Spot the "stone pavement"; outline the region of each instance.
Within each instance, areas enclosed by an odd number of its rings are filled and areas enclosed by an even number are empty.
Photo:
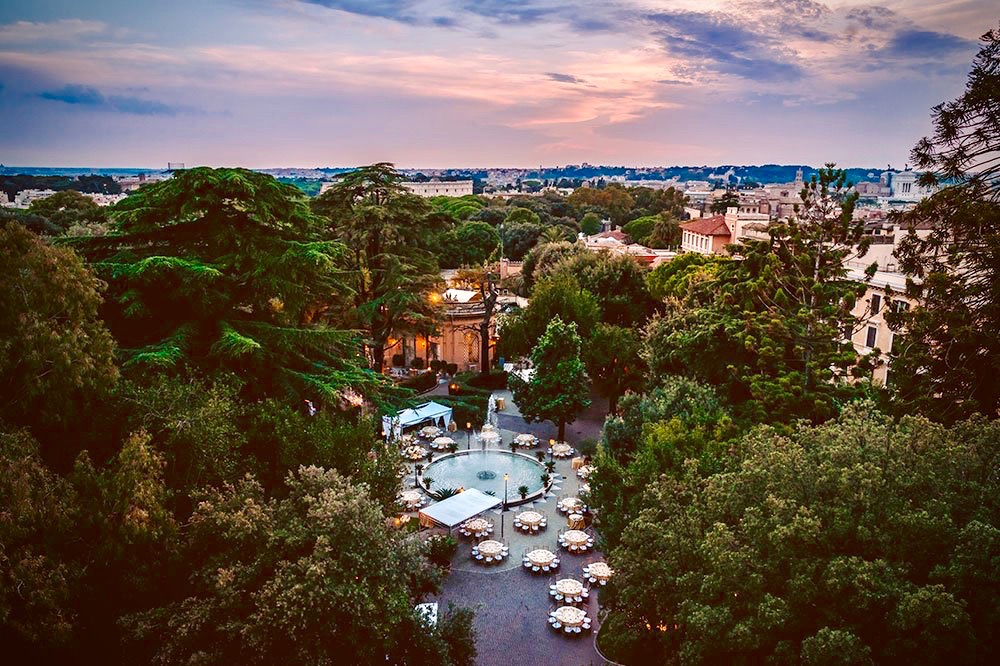
[[[544,499],[509,509],[505,515],[498,510],[483,514],[495,524],[493,537],[500,540],[503,523],[503,539],[510,547],[510,558],[501,566],[482,566],[471,559],[472,540],[459,538],[460,545],[452,563],[452,572],[445,582],[439,601],[444,611],[449,603],[474,608],[476,613],[478,664],[485,666],[496,664],[567,666],[605,664],[593,646],[598,626],[599,591],[593,589],[587,608],[593,620],[594,631],[589,635],[570,637],[555,633],[547,623],[547,613],[558,605],[548,596],[548,585],[560,577],[582,578],[582,566],[604,557],[594,550],[584,555],[572,554],[558,546],[558,534],[568,528],[566,517],[557,511],[556,504],[560,498],[577,495],[580,481],[567,460],[556,460],[557,479],[550,494]],[[498,414],[504,442],[510,442],[515,433],[530,432],[539,437],[542,449],[547,448],[548,439],[555,436],[555,428],[551,423],[528,424],[520,417],[507,392],[496,392],[506,398],[507,408]],[[572,444],[584,437],[599,437],[607,404],[595,400],[595,404],[572,425],[567,427],[567,440]],[[532,574],[521,567],[521,557],[527,550],[540,547],[556,552],[562,563],[555,574]],[[547,529],[536,534],[525,535],[511,528],[513,516],[527,508],[544,513],[548,521]]]

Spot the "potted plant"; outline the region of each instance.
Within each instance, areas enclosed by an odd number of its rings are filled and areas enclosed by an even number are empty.
[[[538,461],[539,462],[543,462],[545,454],[544,451],[539,450],[535,452],[535,456]]]
[[[512,453],[516,452],[517,446],[516,441],[512,440],[509,444],[510,449]]]
[[[424,480],[424,484],[428,490],[429,490],[434,480],[430,477],[425,477]]]
[[[518,492],[522,500],[526,499],[529,489],[527,485],[522,485],[518,487]]]
[[[548,473],[544,473],[540,475],[541,482],[542,482],[544,487],[548,487],[551,477]]]
[[[555,462],[550,460],[544,463],[546,469],[550,474],[554,472],[555,468]]]
[[[450,453],[454,453],[458,450],[458,446],[457,442],[453,441],[447,447]]]
[[[404,355],[400,353],[392,355],[392,365],[395,367],[404,367],[405,363]]]
[[[418,463],[415,466],[415,470],[418,476],[421,474],[424,468],[424,464]]]

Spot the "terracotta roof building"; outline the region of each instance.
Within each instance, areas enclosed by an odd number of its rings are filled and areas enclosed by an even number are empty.
[[[723,214],[691,221],[679,225],[682,232],[681,250],[685,252],[695,252],[703,254],[724,254],[726,245],[732,242],[732,232]]]

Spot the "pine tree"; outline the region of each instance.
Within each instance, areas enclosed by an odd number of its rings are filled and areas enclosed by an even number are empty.
[[[113,230],[108,236],[68,240],[81,250],[110,287],[106,319],[123,352],[123,368],[140,372],[152,370],[180,371],[186,368],[235,371],[246,380],[246,390],[255,395],[334,398],[351,389],[373,389],[376,378],[364,368],[353,333],[314,323],[320,304],[345,292],[338,263],[346,249],[340,244],[320,239],[321,220],[312,214],[296,188],[278,183],[273,177],[242,169],[195,168],[176,173],[172,179],[141,188],[113,210]]]
[[[513,374],[509,379],[515,400],[524,418],[530,422],[548,420],[557,424],[559,441],[565,440],[565,425],[574,421],[577,413],[589,405],[589,381],[580,356],[582,343],[575,323],[566,324],[558,316],[551,320],[531,354],[534,370],[530,380],[525,381]]]
[[[430,249],[437,232],[444,228],[447,216],[433,213],[427,201],[411,193],[402,185],[403,177],[389,163],[377,163],[341,176],[340,182],[313,201],[313,209],[328,220],[328,235],[348,248],[346,260],[353,272],[350,282],[353,298],[344,314],[351,325],[366,333],[370,366],[381,373],[389,338],[406,332],[426,330],[438,314],[438,309],[429,297],[439,286],[439,274],[436,259]]]

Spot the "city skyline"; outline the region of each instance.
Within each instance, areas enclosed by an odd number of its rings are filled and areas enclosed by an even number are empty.
[[[878,8],[870,3],[622,1],[599,4],[546,0],[524,2],[387,0],[244,0],[204,3],[182,0],[167,7],[142,7],[116,0],[93,4],[49,1],[0,5],[0,162],[29,166],[149,166],[171,162],[252,167],[351,165],[388,160],[404,168],[498,166],[527,167],[556,164],[822,164],[903,166],[914,143],[930,129],[930,108],[960,92],[980,35],[996,23],[988,2],[969,1],[937,3],[897,0]]]

